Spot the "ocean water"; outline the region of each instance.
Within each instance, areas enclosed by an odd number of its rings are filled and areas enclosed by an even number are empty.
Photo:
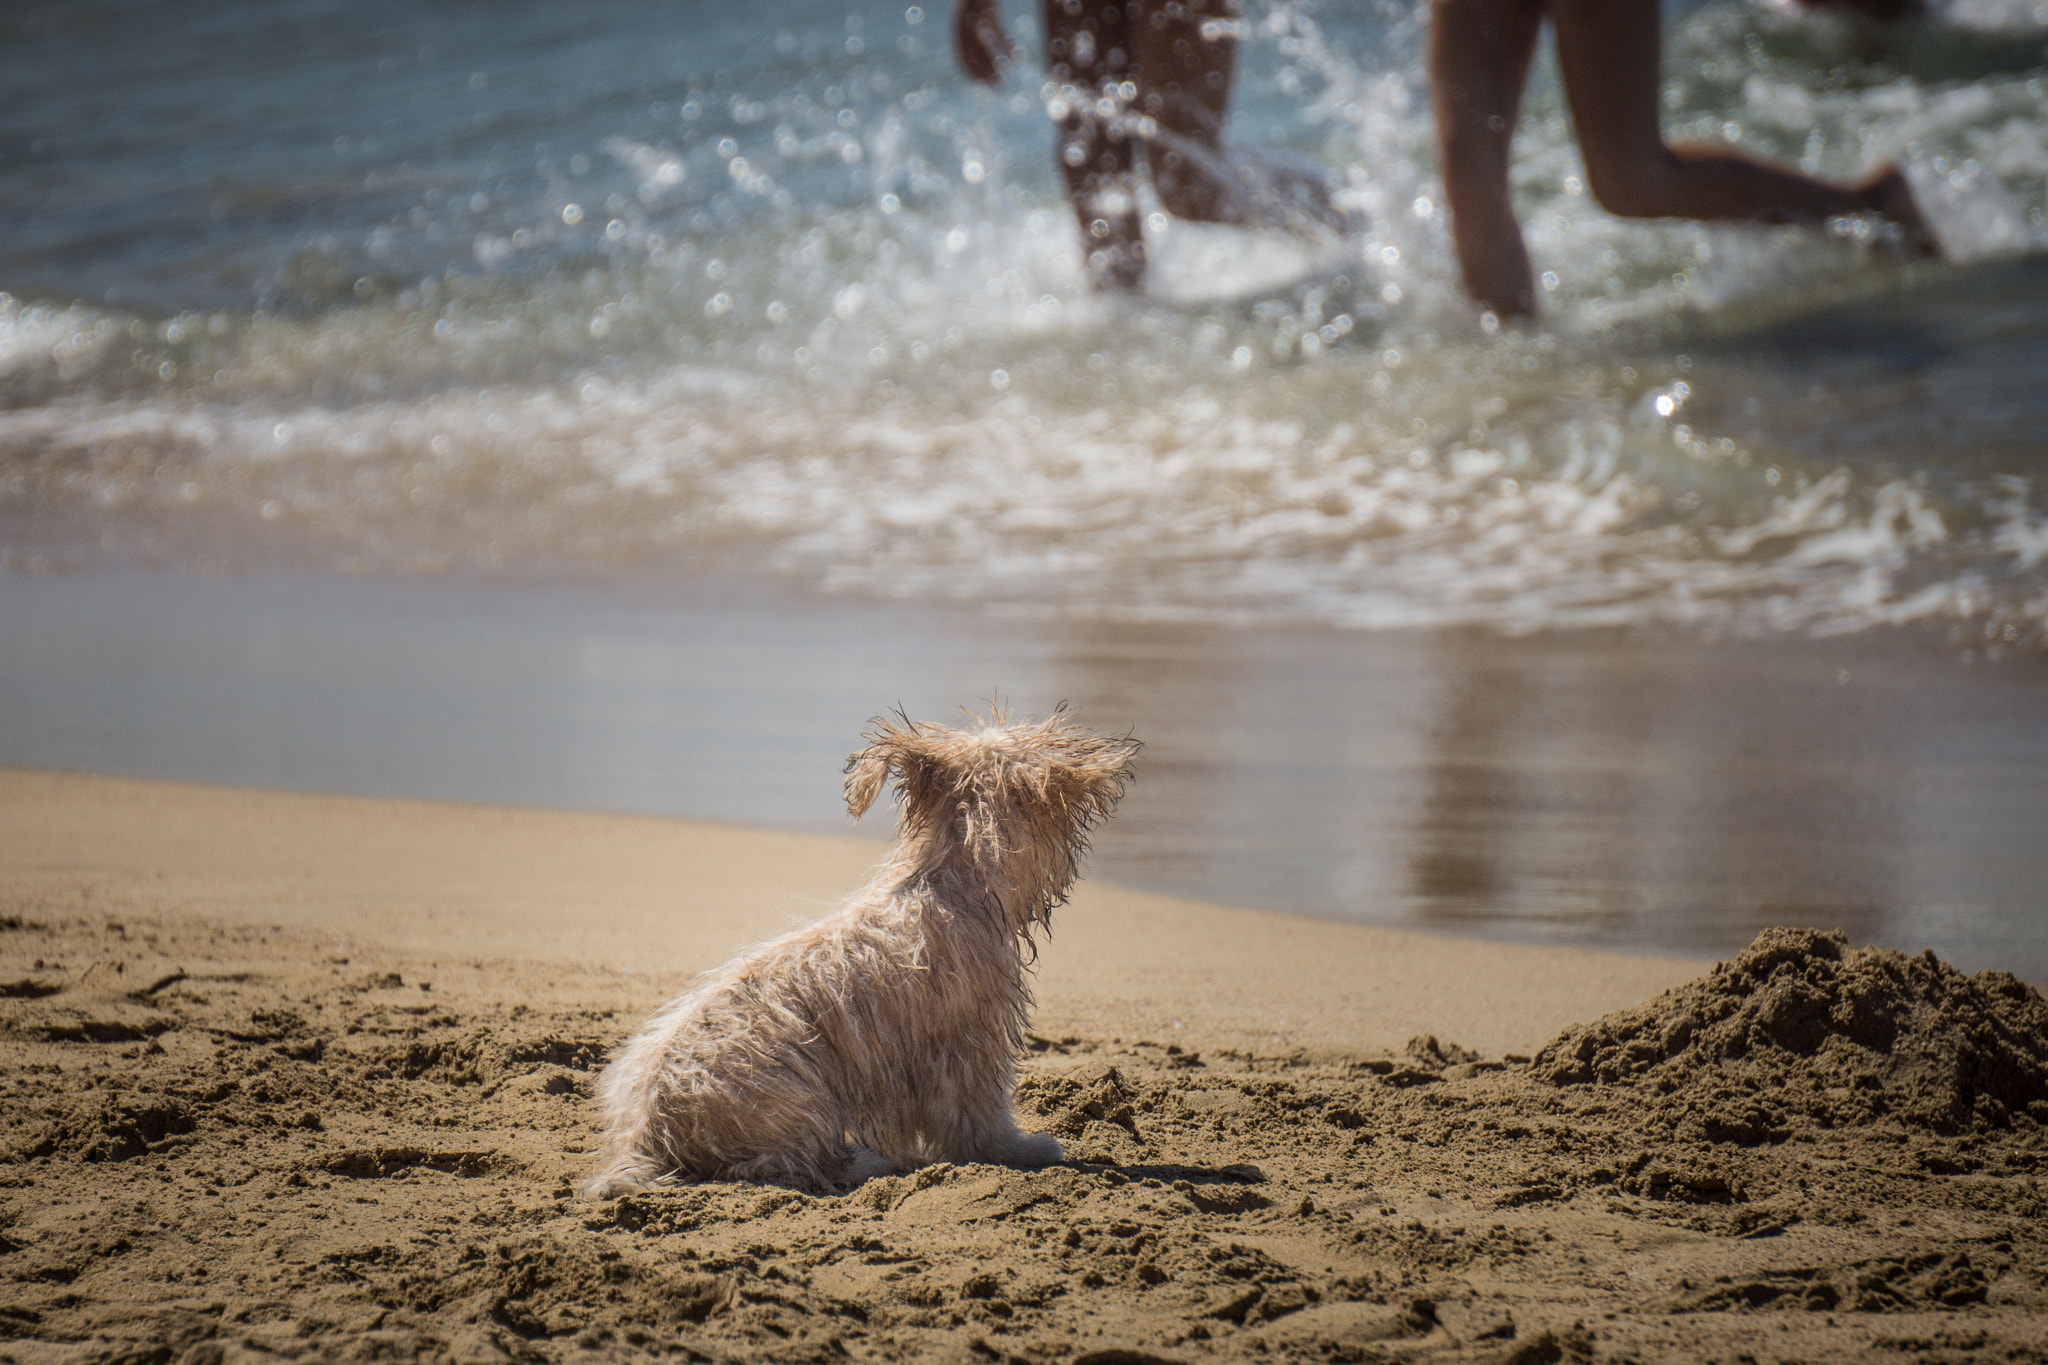
[[[1091,294],[1058,184],[1031,7],[1009,7],[1022,58],[997,92],[953,71],[942,6],[812,0],[715,7],[684,0],[78,0],[0,10],[0,762],[269,786],[606,808],[838,829],[836,769],[867,715],[897,701],[930,715],[995,694],[1038,714],[1060,701],[1149,741],[1139,786],[1097,847],[1097,873],[1178,894],[1457,932],[1691,952],[1727,951],[1767,922],[1805,922],[2048,978],[2048,234],[2048,6],[2037,0],[1949,0],[1931,20],[1892,28],[1723,0],[1666,5],[1666,126],[1845,179],[1902,162],[1948,252],[1939,263],[1899,260],[1867,222],[1810,230],[1614,221],[1592,203],[1546,55],[1517,133],[1516,195],[1543,292],[1540,322],[1489,329],[1457,289],[1433,158],[1416,3],[1248,0],[1229,139],[1245,151],[1325,175],[1354,229],[1291,235],[1165,223],[1142,298]]]
[[[101,564],[652,581],[708,572],[768,575],[822,590],[1101,618],[1543,629],[1668,623],[1710,632],[1837,632],[1919,621],[1972,655],[2041,650],[2048,616],[2048,498],[2039,469],[2048,415],[2048,9],[1959,0],[1938,21],[1892,30],[1717,1],[1667,10],[1667,125],[1846,179],[1888,158],[1906,163],[1951,256],[1937,265],[1891,259],[1861,223],[1820,231],[1616,222],[1590,202],[1546,58],[1518,130],[1517,193],[1544,294],[1539,326],[1485,331],[1454,285],[1420,70],[1418,6],[1251,0],[1229,137],[1249,150],[1321,168],[1358,227],[1310,239],[1169,224],[1142,300],[1092,296],[1055,178],[1031,11],[1010,15],[1024,57],[999,93],[971,87],[952,70],[943,9],[841,0],[724,7],[668,3],[86,0],[0,14],[0,435],[0,554],[17,570]]]

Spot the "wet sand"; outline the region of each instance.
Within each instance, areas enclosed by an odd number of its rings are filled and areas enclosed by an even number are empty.
[[[1806,935],[1766,941],[1719,973],[1696,961],[1477,943],[1194,904],[1084,882],[1045,953],[1019,1109],[1065,1141],[1071,1160],[1045,1172],[938,1166],[836,1195],[714,1184],[589,1205],[569,1196],[595,1138],[588,1090],[608,1048],[693,971],[843,895],[875,860],[873,843],[660,820],[275,794],[0,770],[0,1185],[0,1360],[964,1359],[1098,1364],[1211,1360],[2048,1360],[2048,1247],[2039,1182],[2048,1120],[2048,1011],[2028,986]]]

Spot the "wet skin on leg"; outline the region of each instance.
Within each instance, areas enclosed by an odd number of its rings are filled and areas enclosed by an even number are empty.
[[[1831,185],[1712,143],[1666,144],[1660,122],[1661,30],[1658,6],[1650,0],[1432,0],[1429,63],[1441,161],[1454,241],[1469,294],[1502,316],[1533,314],[1535,301],[1527,258],[1508,192],[1508,149],[1540,23],[1546,13],[1552,22],[1565,93],[1593,195],[1605,209],[1621,217],[1811,223],[1862,212],[1877,212],[1899,225],[1908,251],[1933,255],[1934,244],[1901,171],[1888,165],[1856,187]]]
[[[1500,317],[1533,314],[1535,307],[1532,271],[1511,200],[1509,180],[1511,140],[1543,17],[1542,0],[1433,0],[1430,19],[1428,64],[1441,167],[1455,250],[1469,295]]]
[[[1145,248],[1135,192],[1136,163],[1142,149],[1163,207],[1178,218],[1238,224],[1247,218],[1243,194],[1231,183],[1221,139],[1234,66],[1236,9],[1231,0],[1045,0],[1048,67],[1054,80],[1070,90],[1055,153],[1080,228],[1092,275],[1106,288],[1136,288],[1144,272]],[[1130,98],[1106,88],[1127,83],[1136,92]]]
[[[1697,142],[1665,144],[1660,127],[1661,16],[1657,5],[1639,0],[1550,0],[1549,7],[1566,94],[1593,195],[1610,213],[1631,218],[1665,217],[1809,224],[1856,213],[1897,209],[1877,188],[1898,174],[1889,166],[1858,187],[1837,186],[1749,156],[1724,144]]]
[[[1135,191],[1137,162],[1143,155],[1164,209],[1185,220],[1238,224],[1260,220],[1280,228],[1345,228],[1318,175],[1253,159],[1249,171],[1225,153],[1221,141],[1234,64],[1240,0],[1043,0],[1048,72],[1058,89],[1056,160],[1080,230],[1091,275],[1099,288],[1134,289],[1142,282],[1147,253]],[[969,78],[992,85],[999,80],[1011,53],[993,0],[955,0],[954,33],[958,61]]]
[[[1234,69],[1237,6],[1230,0],[1147,0],[1134,27],[1139,93],[1134,108],[1152,122],[1144,141],[1153,186],[1164,208],[1176,217],[1201,222],[1238,223],[1245,219],[1243,200],[1231,184],[1221,140]]]
[[[1135,190],[1136,139],[1127,119],[1103,112],[1100,101],[1115,100],[1104,89],[1134,79],[1133,37],[1129,13],[1138,0],[1045,0],[1043,13],[1049,74],[1060,89],[1065,112],[1059,119],[1054,155],[1079,227],[1091,276],[1100,288],[1135,289],[1143,276],[1145,253]]]

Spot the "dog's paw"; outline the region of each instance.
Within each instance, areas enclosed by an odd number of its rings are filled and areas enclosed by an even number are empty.
[[[1002,1158],[1005,1163],[1025,1167],[1038,1167],[1056,1164],[1064,1160],[1065,1154],[1061,1143],[1050,1135],[1039,1133],[1020,1133]]]
[[[851,1190],[871,1179],[900,1172],[900,1167],[886,1156],[869,1148],[856,1145],[848,1148],[844,1166],[838,1184],[842,1190]]]
[[[651,1187],[648,1183],[604,1173],[584,1180],[576,1186],[576,1194],[579,1199],[588,1202],[602,1202],[615,1198],[642,1192]]]
[[[600,1202],[627,1195],[645,1192],[670,1182],[673,1175],[661,1170],[657,1163],[639,1153],[612,1157],[600,1170],[577,1185],[576,1190],[578,1198],[590,1202]]]

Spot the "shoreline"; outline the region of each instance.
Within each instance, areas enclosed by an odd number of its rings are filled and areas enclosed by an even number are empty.
[[[0,859],[12,896],[43,896],[71,912],[187,920],[196,904],[219,925],[325,933],[483,984],[492,964],[557,963],[646,982],[666,994],[741,948],[827,910],[865,882],[883,847],[875,841],[638,816],[304,794],[0,767]],[[1096,882],[1085,871],[1071,903],[1056,914],[1035,974],[1040,1030],[1152,1037],[1197,1047],[1395,1050],[1421,1032],[1492,1054],[1530,1052],[1564,1027],[1647,997],[1703,971],[1703,960],[1458,938],[1175,899]]]

